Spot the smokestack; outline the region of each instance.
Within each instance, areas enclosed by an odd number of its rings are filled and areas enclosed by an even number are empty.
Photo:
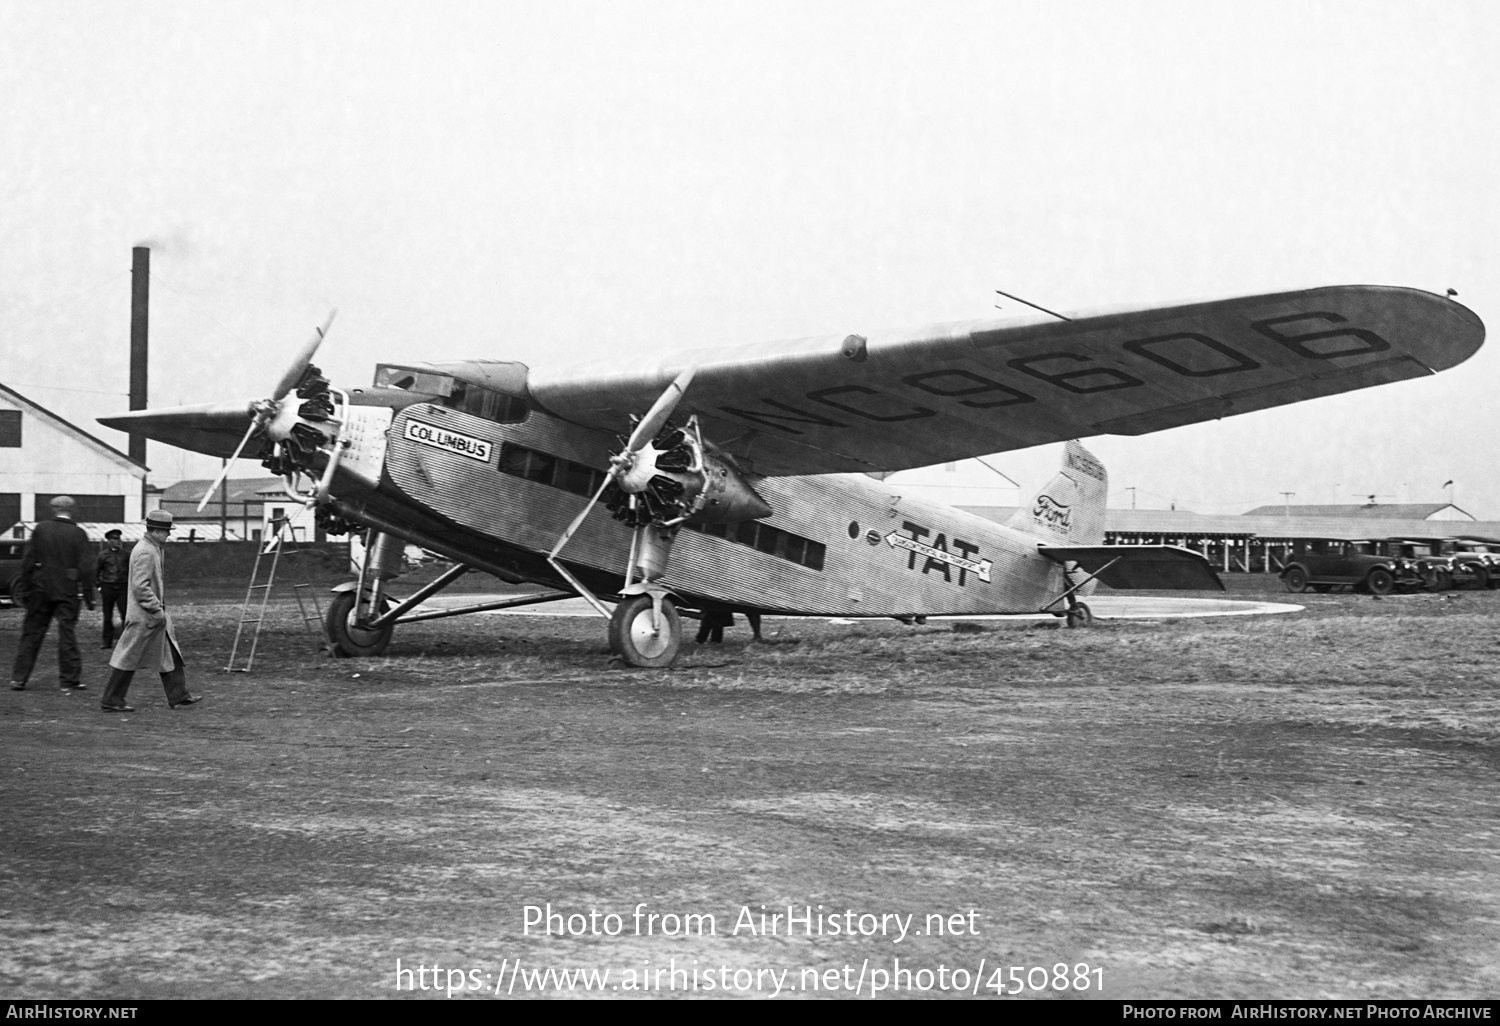
[[[134,411],[147,409],[148,328],[150,249],[144,246],[133,247],[129,393],[129,410]],[[146,437],[132,432],[129,437],[128,456],[143,464],[146,460]]]

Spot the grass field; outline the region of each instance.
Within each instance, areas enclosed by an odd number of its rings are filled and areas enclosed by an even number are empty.
[[[601,620],[484,615],[403,626],[382,659],[329,660],[281,604],[250,675],[220,674],[239,609],[208,588],[181,596],[175,614],[201,705],[169,712],[155,676],[137,675],[129,717],[98,712],[106,653],[85,647],[89,693],[61,696],[49,654],[26,693],[1,692],[0,992],[13,997],[397,996],[396,966],[463,970],[461,993],[525,992],[529,972],[551,966],[611,970],[604,993],[659,969],[667,997],[711,969],[747,996],[797,996],[828,994],[834,968],[842,986],[900,983],[899,969],[932,971],[930,997],[954,992],[959,968],[969,992],[991,997],[1012,968],[1046,968],[1047,986],[1023,997],[1093,997],[1071,988],[1081,963],[1109,997],[1493,997],[1500,989],[1500,592],[1402,596],[1304,595],[1297,615],[1103,623],[1078,632],[1035,621],[932,626],[767,620],[768,645],[746,645],[743,625],[664,672],[610,669]],[[907,937],[748,933],[740,911],[834,913],[913,916]],[[619,935],[538,936],[526,906],[621,917]],[[712,936],[637,935],[632,914],[714,915]],[[1287,598],[1261,578],[1228,578],[1236,595]],[[0,612],[0,659],[14,653],[20,616]],[[1056,964],[1069,966],[1069,990],[1054,989]]]

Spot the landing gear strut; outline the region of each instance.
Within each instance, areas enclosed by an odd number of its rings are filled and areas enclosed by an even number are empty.
[[[1098,571],[1092,574],[1086,572],[1073,561],[1063,562],[1063,572],[1067,588],[1063,593],[1043,607],[1042,611],[1063,618],[1067,628],[1083,628],[1093,625],[1093,615],[1088,605],[1078,600],[1076,596],[1079,591],[1119,561],[1119,556],[1106,564]],[[1066,611],[1059,611],[1054,608],[1061,603],[1066,603]]]

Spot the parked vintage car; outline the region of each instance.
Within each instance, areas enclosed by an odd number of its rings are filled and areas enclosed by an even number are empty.
[[[1482,540],[1448,537],[1419,539],[1391,539],[1392,545],[1400,547],[1400,551],[1433,566],[1440,575],[1447,575],[1452,587],[1466,587],[1480,590],[1500,586],[1500,552],[1495,551],[1500,546]]]
[[[1500,588],[1500,543],[1488,540],[1459,538],[1453,540],[1456,557],[1466,561],[1476,556],[1478,565],[1483,568],[1484,574],[1476,574],[1476,578],[1483,578],[1482,584],[1476,582],[1475,587]]]
[[[1316,543],[1293,557],[1279,574],[1287,590],[1296,593],[1312,590],[1325,593],[1337,586],[1378,595],[1386,595],[1399,590],[1411,591],[1430,587],[1430,578],[1424,578],[1416,561],[1392,553],[1384,540],[1368,539],[1352,541],[1331,541]]]
[[[23,540],[3,539],[0,543],[0,599],[6,604],[14,604],[14,589],[21,565],[21,559],[25,543]]]

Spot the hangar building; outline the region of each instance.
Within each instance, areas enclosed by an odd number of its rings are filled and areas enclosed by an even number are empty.
[[[76,520],[113,523],[138,522],[144,518],[148,467],[10,388],[0,384],[0,531],[7,531],[18,523],[50,518],[49,499],[62,493],[72,496],[77,502]]]
[[[1318,551],[1331,542],[1394,539],[1424,540],[1462,538],[1500,546],[1500,522],[1465,519],[1426,519],[1421,512],[1457,509],[1446,504],[1406,505],[1394,504],[1386,506],[1313,507],[1336,512],[1319,515],[1297,515],[1297,507],[1272,506],[1273,514],[1254,512],[1236,515],[1201,514],[1185,510],[1106,510],[1105,544],[1173,544],[1201,552],[1217,567],[1226,572],[1279,572],[1294,553]],[[965,511],[1003,524],[1016,512],[1016,507],[964,506]]]
[[[1242,515],[1248,517],[1334,517],[1363,520],[1476,521],[1475,517],[1451,503],[1401,504],[1380,504],[1372,502],[1358,505],[1268,505],[1249,510]]]

